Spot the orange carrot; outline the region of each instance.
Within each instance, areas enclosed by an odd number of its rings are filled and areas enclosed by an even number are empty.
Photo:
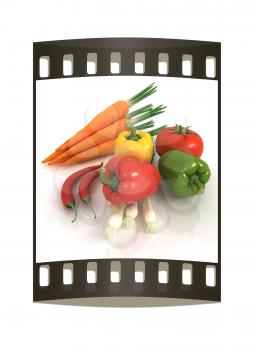
[[[83,162],[100,157],[111,154],[114,152],[115,140],[110,140],[80,153],[76,155],[75,155],[65,162],[60,164],[63,165],[72,165],[74,164]]]
[[[67,149],[71,147],[86,138],[98,131],[108,126],[118,120],[125,117],[129,110],[129,106],[127,102],[123,101],[118,101],[100,113],[96,116],[83,128],[79,131],[62,145],[55,150],[58,151],[62,151]]]
[[[65,162],[61,162],[60,165],[72,165],[78,163],[84,162],[89,160],[104,156],[114,153],[115,142],[115,138],[112,139],[107,141],[99,144],[72,156],[67,160]],[[150,131],[149,132],[152,136],[156,135],[163,129],[168,125],[164,125],[164,126],[158,128]],[[53,159],[53,161],[52,161],[47,164],[51,165],[55,164]],[[149,121],[147,124],[150,123]]]
[[[42,161],[42,163],[45,163],[50,161],[54,159],[59,156],[59,155],[63,153],[63,151],[56,151]]]
[[[60,146],[56,150],[55,152],[41,162],[47,162],[57,157],[64,151],[68,149],[102,129],[110,125],[116,121],[125,117],[129,110],[129,106],[127,102],[123,101],[118,101],[112,105],[107,108],[92,119],[88,124]]]
[[[56,149],[57,150],[41,162],[46,162],[53,159],[59,155],[59,151],[64,151],[71,147],[75,145],[79,142],[92,135],[102,129],[127,116],[129,108],[152,94],[156,91],[156,86],[153,85],[155,84],[151,84],[143,90],[126,101],[119,101],[113,104],[100,113],[90,121],[87,125]],[[137,115],[133,112],[129,114],[129,118]]]
[[[105,128],[97,132],[63,152],[59,154],[60,155],[49,161],[51,165],[64,162],[75,155],[80,153],[84,151],[97,146],[107,141],[116,139],[119,133],[128,129],[126,127],[128,122],[125,118],[121,118],[123,119],[117,121]]]
[[[140,121],[143,121],[163,112],[164,108],[163,106],[159,106],[155,108],[151,108],[150,105],[139,109],[146,113],[139,115],[132,119],[123,118],[119,120],[95,133],[65,151],[62,152],[57,156],[53,159],[50,159],[49,162],[51,165],[54,164],[62,163],[66,161],[73,156],[110,140],[116,139],[119,134],[124,131],[133,126],[138,130],[142,130],[150,128],[154,126],[154,122],[151,120],[142,124],[136,125],[136,123],[140,123]],[[132,112],[136,115],[137,111]]]

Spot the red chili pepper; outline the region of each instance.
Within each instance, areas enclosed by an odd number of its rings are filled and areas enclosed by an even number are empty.
[[[91,204],[91,200],[90,189],[91,184],[99,177],[99,171],[94,171],[83,177],[80,183],[79,188],[79,194],[81,199],[84,203],[90,207],[94,215],[94,218],[96,218],[96,214]]]
[[[103,183],[103,191],[105,198],[113,204],[117,205],[130,204],[144,199],[150,196],[158,190],[160,183],[160,175],[157,169],[150,163],[144,160],[141,160],[135,157],[130,157],[114,157],[106,164],[105,169],[101,169],[99,170],[101,182]]]
[[[75,204],[75,200],[74,196],[72,192],[73,191],[73,187],[76,182],[80,177],[100,168],[103,164],[102,162],[101,164],[84,168],[74,173],[67,178],[63,184],[61,191],[61,199],[64,206],[68,208],[73,209],[75,214],[74,219],[71,221],[73,222],[75,221],[77,216],[77,212]]]

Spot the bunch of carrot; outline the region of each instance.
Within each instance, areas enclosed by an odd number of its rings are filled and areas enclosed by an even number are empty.
[[[107,108],[96,116],[83,128],[74,135],[55,150],[52,154],[41,162],[46,163],[49,165],[59,164],[64,165],[71,165],[77,163],[84,162],[92,159],[110,154],[114,152],[115,140],[120,132],[127,130],[129,127],[133,126],[137,129],[147,129],[154,126],[154,122],[150,120],[140,124],[139,123],[144,121],[164,112],[165,107],[161,105],[155,108],[150,104],[129,113],[130,108],[156,91],[156,86],[152,84],[126,101],[118,101]],[[150,131],[153,136],[155,134],[160,130],[166,126]]]

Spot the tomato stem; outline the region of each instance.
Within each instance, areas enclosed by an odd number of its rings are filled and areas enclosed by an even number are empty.
[[[177,133],[177,134],[186,136],[188,134],[195,134],[195,132],[189,130],[189,129],[191,126],[184,127],[181,125],[176,124],[175,129],[176,130],[171,131],[172,134]]]

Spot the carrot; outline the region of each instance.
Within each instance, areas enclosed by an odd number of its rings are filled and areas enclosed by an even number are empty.
[[[97,132],[63,152],[62,152],[52,160],[49,160],[50,165],[64,162],[73,156],[89,149],[97,146],[105,142],[116,139],[117,135],[121,132],[127,130],[126,126],[128,121],[124,118],[120,120]]]
[[[151,109],[149,104],[149,110],[139,116],[136,117],[131,120],[127,120],[123,118],[117,121],[105,128],[97,132],[63,152],[61,153],[53,159],[49,161],[50,165],[64,162],[76,154],[80,153],[86,150],[94,147],[100,144],[116,138],[121,132],[126,130],[133,125],[137,129],[141,129],[141,130],[153,127],[155,122],[149,121],[140,125],[134,125],[141,121],[152,117],[163,112],[164,107],[160,106]]]
[[[53,159],[59,155],[58,151],[64,151],[73,146],[79,142],[95,133],[100,130],[112,124],[116,121],[126,117],[127,119],[128,115],[129,108],[152,94],[156,91],[156,86],[153,85],[155,84],[151,84],[143,90],[126,101],[119,101],[113,104],[100,113],[91,120],[88,124],[69,139],[56,149],[56,152],[52,153],[50,156],[43,160],[43,163]],[[129,118],[132,117],[130,112]]]
[[[123,101],[118,101],[100,113],[89,123],[82,129],[73,136],[62,145],[55,150],[62,151],[67,149],[71,147],[86,138],[98,131],[104,128],[118,120],[122,118],[128,113],[129,107],[127,102]]]
[[[74,164],[83,162],[100,157],[110,154],[114,153],[115,140],[110,140],[108,141],[103,143],[95,147],[91,148],[76,155],[75,155],[65,162],[60,165],[72,165]]]
[[[42,161],[42,163],[45,163],[50,161],[54,159],[59,156],[59,155],[63,153],[63,151],[56,151]]]
[[[94,147],[90,148],[71,157],[66,161],[62,163],[59,164],[63,165],[72,165],[78,163],[84,162],[92,159],[108,155],[114,153],[115,142],[115,138],[102,143]],[[168,125],[165,125],[150,131],[149,132],[152,136],[156,135],[163,129]],[[53,165],[54,163],[49,161],[49,165]],[[149,121],[147,124],[150,123]]]
[[[85,139],[102,129],[122,118],[128,113],[129,108],[128,104],[124,101],[118,101],[103,111],[93,118],[91,122],[89,123],[60,146],[57,148],[55,152],[41,162],[47,162],[59,156],[63,152],[67,150],[81,141]]]

